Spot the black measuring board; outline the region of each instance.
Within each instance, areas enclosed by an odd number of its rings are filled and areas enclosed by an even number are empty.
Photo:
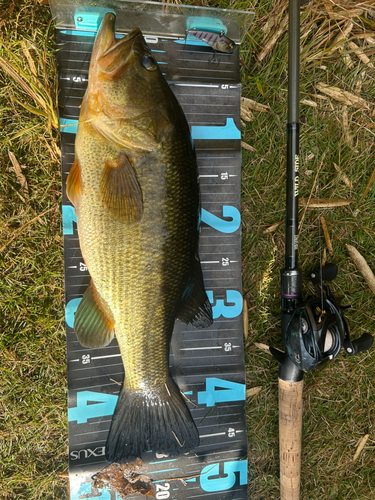
[[[241,171],[239,58],[237,47],[233,54],[215,54],[210,47],[188,43],[180,39],[153,36],[146,39],[165,77],[183,108],[190,126],[197,157],[201,197],[201,216],[199,249],[206,291],[213,307],[214,322],[211,327],[201,330],[176,321],[170,352],[170,372],[187,399],[187,403],[200,433],[200,446],[190,454],[174,457],[149,452],[144,454],[142,472],[153,479],[158,499],[184,499],[203,498],[243,500],[247,498],[247,444],[245,406],[245,377],[242,316],[240,199]],[[88,349],[81,346],[76,338],[73,327],[74,313],[90,280],[80,249],[74,210],[66,195],[66,179],[74,160],[74,141],[80,106],[87,84],[89,63],[94,39],[93,34],[70,30],[57,29],[62,166],[63,214],[68,382],[69,455],[71,500],[87,499],[121,500],[121,496],[109,489],[94,489],[91,477],[108,464],[105,460],[105,445],[112,416],[124,376],[124,370],[116,339],[103,349]],[[134,495],[128,499],[141,497]]]

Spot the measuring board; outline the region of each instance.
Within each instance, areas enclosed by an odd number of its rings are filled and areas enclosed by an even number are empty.
[[[241,274],[240,194],[241,174],[239,56],[237,47],[233,54],[217,53],[214,61],[211,47],[175,38],[153,36],[146,39],[164,75],[186,114],[197,156],[201,198],[201,217],[199,250],[206,291],[213,308],[214,324],[206,329],[195,329],[176,320],[170,351],[170,371],[180,389],[190,400],[187,404],[199,431],[201,445],[189,454],[171,457],[148,452],[141,457],[144,462],[141,472],[153,480],[157,498],[177,500],[199,498],[238,500],[247,498],[247,441],[245,407],[245,373],[243,349]],[[66,328],[67,339],[70,500],[86,499],[121,500],[121,496],[109,489],[93,488],[92,476],[108,465],[105,459],[105,444],[124,373],[116,338],[107,347],[99,349],[84,348],[78,342],[73,329],[75,311],[90,280],[80,249],[74,209],[66,195],[66,180],[74,159],[74,141],[80,106],[87,84],[89,64],[95,33],[71,29],[57,29],[62,166],[64,256],[65,260]],[[128,499],[139,499],[141,495],[130,495]],[[182,477],[185,481],[169,480]]]

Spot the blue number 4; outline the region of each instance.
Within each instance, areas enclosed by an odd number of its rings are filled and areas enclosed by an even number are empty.
[[[117,402],[118,396],[114,395],[89,391],[79,391],[77,394],[77,406],[68,409],[68,421],[77,421],[77,424],[86,423],[89,418],[94,418],[113,415]],[[88,404],[89,401],[97,404]]]
[[[245,388],[245,384],[219,379],[220,378],[206,378],[206,390],[204,391],[198,392],[198,404],[204,404],[208,407],[212,407],[217,403],[238,401],[245,400],[246,391]]]

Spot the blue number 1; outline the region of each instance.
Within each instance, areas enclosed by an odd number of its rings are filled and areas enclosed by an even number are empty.
[[[69,205],[62,205],[63,230],[63,234],[66,235],[73,235],[74,231],[73,222],[77,222],[75,211],[73,206]]]

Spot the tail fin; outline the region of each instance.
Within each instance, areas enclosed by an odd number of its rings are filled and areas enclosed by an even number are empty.
[[[120,394],[111,425],[106,446],[106,458],[108,462],[128,462],[142,455],[145,451],[152,450],[159,453],[167,453],[174,455],[185,453],[190,451],[199,445],[199,433],[187,407],[175,383],[170,377],[165,385],[159,390],[145,392],[128,390],[125,385]]]

